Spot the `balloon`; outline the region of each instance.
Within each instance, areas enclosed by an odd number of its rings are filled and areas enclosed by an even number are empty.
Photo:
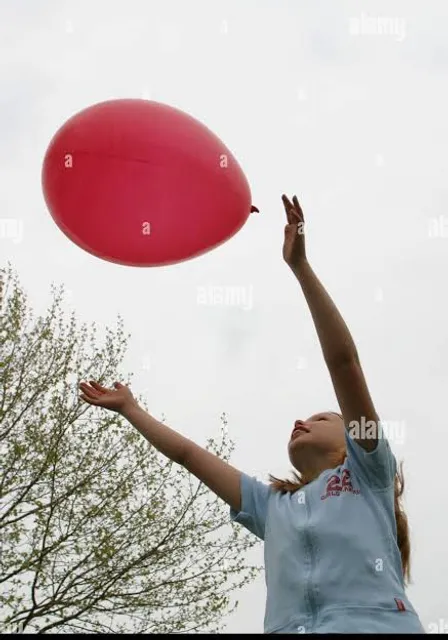
[[[45,155],[42,172],[42,183],[45,200],[53,219],[66,236],[84,250],[107,261],[130,266],[156,266],[173,264],[202,255],[225,242],[240,230],[252,211],[250,187],[242,170],[232,154],[213,132],[191,116],[175,108],[157,102],[135,99],[119,99],[96,104],[74,115],[57,132],[51,141]]]

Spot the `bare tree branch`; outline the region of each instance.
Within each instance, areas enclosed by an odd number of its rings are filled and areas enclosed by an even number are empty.
[[[174,633],[218,630],[223,615],[232,609],[230,595],[254,578],[259,569],[243,562],[244,553],[258,542],[228,520],[228,508],[201,483],[196,483],[184,468],[165,459],[119,416],[79,404],[78,379],[96,379],[106,386],[126,376],[119,370],[128,345],[120,319],[117,331],[105,330],[105,345],[98,345],[95,325],[91,331],[84,325],[78,328],[73,315],[67,325],[61,312],[59,293],[46,316],[31,323],[25,295],[9,272],[0,291],[0,454],[2,461],[0,477],[0,625],[22,625],[28,632],[147,633]],[[220,443],[210,438],[206,447],[224,459],[229,459],[233,445],[223,438]]]

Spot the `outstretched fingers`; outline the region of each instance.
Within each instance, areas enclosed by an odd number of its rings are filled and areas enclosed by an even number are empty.
[[[286,195],[282,195],[282,198],[288,222],[288,224],[297,224],[303,220],[303,216],[301,219],[301,213],[300,204],[297,210],[295,204],[293,205],[287,197]],[[294,197],[298,204],[297,198],[294,195]]]
[[[80,399],[90,404],[95,404],[99,401],[89,396],[85,393],[81,393],[79,396]]]
[[[305,220],[304,219],[303,216],[303,212],[300,204],[296,195],[294,195],[293,200],[295,210],[297,213],[301,221]]]
[[[90,385],[100,394],[106,393],[110,391],[110,390],[101,385],[95,381],[94,380],[90,380]]]
[[[83,395],[90,399],[94,400],[100,396],[100,393],[86,383],[81,383],[80,382],[79,387],[83,393]]]
[[[288,224],[292,224],[295,222],[294,221],[291,217],[291,211],[293,210],[293,206],[285,194],[283,194],[282,197],[283,204],[284,206]]]

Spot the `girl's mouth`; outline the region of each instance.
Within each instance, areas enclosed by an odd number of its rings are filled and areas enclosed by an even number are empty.
[[[303,425],[298,425],[300,426],[295,427],[292,434],[291,439],[295,438],[299,433],[308,433],[310,432],[309,428],[308,428]]]

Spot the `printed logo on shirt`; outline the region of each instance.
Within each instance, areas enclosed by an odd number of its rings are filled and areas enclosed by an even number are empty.
[[[395,602],[396,602],[397,608],[400,611],[406,611],[405,605],[404,604],[402,600],[397,598],[394,598]]]
[[[336,497],[341,495],[341,493],[351,493],[355,495],[361,494],[359,489],[354,489],[351,482],[350,473],[349,469],[343,469],[341,477],[337,474],[333,474],[327,481],[326,490],[325,494],[321,496],[321,501],[329,497]]]

